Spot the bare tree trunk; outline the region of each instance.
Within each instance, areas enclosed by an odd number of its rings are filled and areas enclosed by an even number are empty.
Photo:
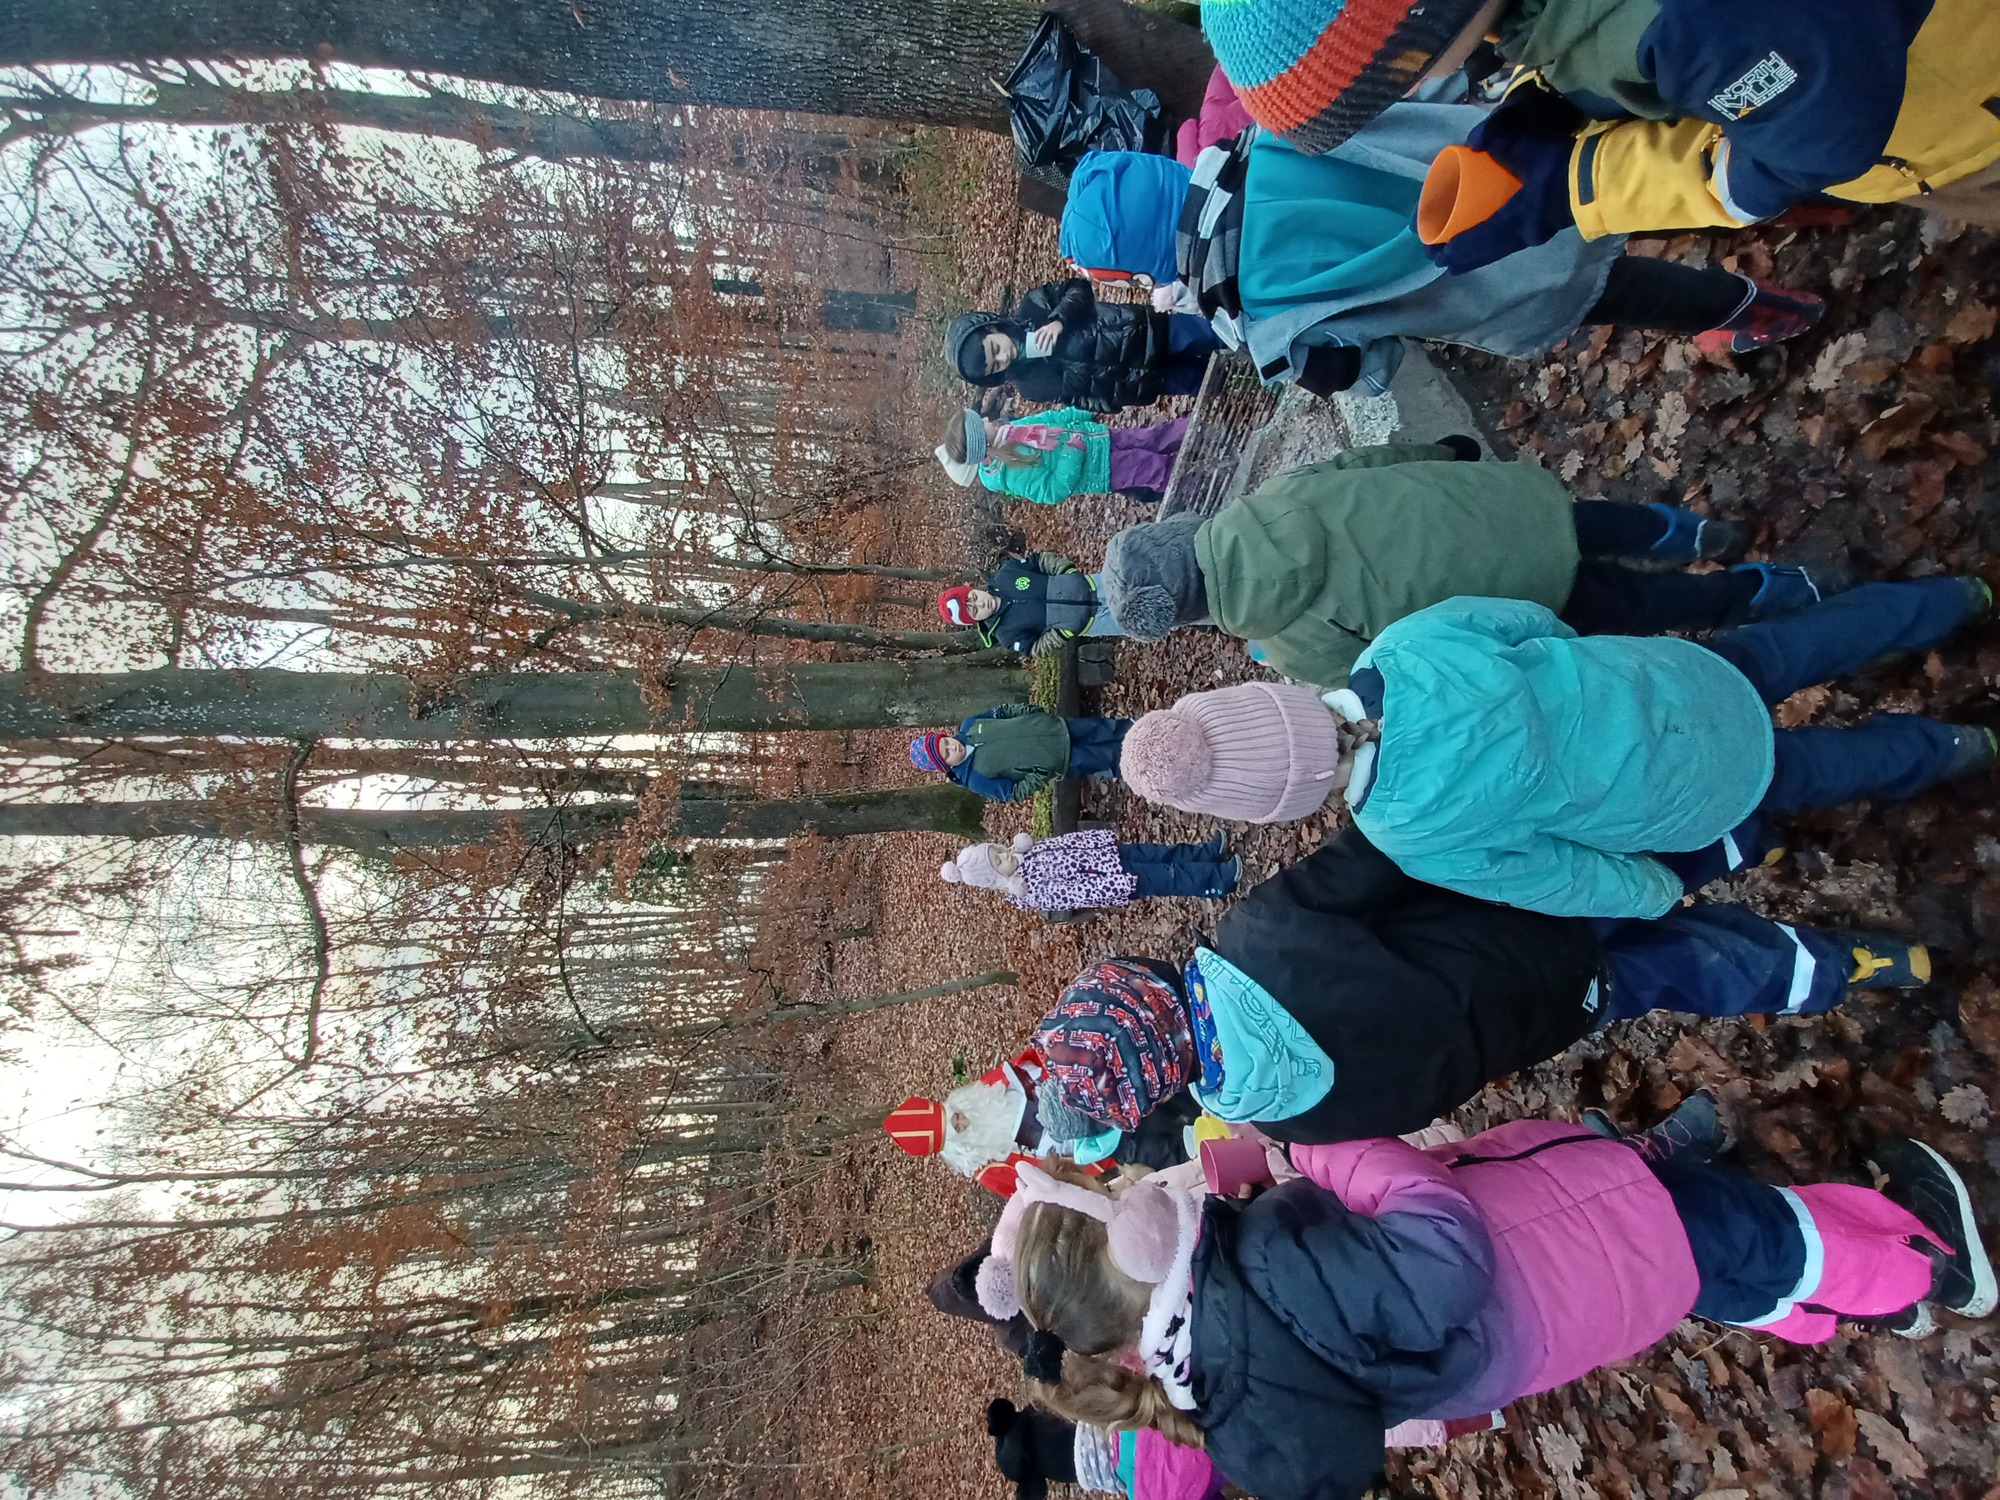
[[[714,795],[713,787],[683,792],[670,835],[686,838],[782,839],[813,831],[829,838],[905,830],[941,831],[975,838],[981,833],[984,802],[974,794],[949,783],[792,798]],[[608,800],[557,808],[376,810],[299,808],[297,832],[299,842],[385,856],[405,849],[496,844],[508,841],[584,843],[620,834],[638,808],[632,801]],[[281,844],[286,836],[275,808],[262,810],[243,803],[190,799],[138,802],[0,802],[0,837],[107,837],[140,840],[181,837]]]
[[[14,116],[14,124],[0,139],[74,134],[105,124],[159,124],[220,127],[301,124],[342,126],[463,141],[484,149],[543,159],[602,158],[641,162],[702,162],[702,146],[691,147],[688,134],[669,119],[610,119],[599,115],[531,110],[439,92],[411,95],[330,88],[274,90],[239,87],[191,75],[178,81],[149,80],[153,98],[138,102],[0,91],[0,104]],[[870,153],[872,142],[844,135],[800,132],[774,142],[771,149],[779,158],[849,158]],[[895,149],[885,143],[876,153],[878,161],[891,160]]]
[[[1005,76],[1035,24],[1037,7],[1019,0],[856,0],[836,6],[791,0],[759,6],[711,0],[285,0],[12,0],[0,5],[0,63],[130,63],[149,59],[318,58],[610,98],[795,111],[1003,129],[1005,103],[987,82]],[[1113,0],[1057,0],[1056,6],[1129,85],[1154,86],[1174,114],[1194,114],[1212,58],[1197,31]]]
[[[165,735],[436,741],[493,738],[562,738],[644,732],[741,732],[941,725],[1026,694],[1027,678],[1021,667],[983,658],[690,666],[656,678],[636,672],[469,674],[437,687],[421,686],[395,674],[163,668],[135,673],[0,673],[0,741]]]

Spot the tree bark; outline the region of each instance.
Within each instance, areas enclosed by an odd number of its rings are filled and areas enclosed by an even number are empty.
[[[299,124],[340,126],[463,141],[478,148],[543,159],[604,158],[637,162],[707,162],[684,130],[667,120],[628,119],[527,109],[440,92],[410,95],[327,88],[277,90],[237,87],[194,76],[178,81],[151,81],[152,99],[117,101],[0,90],[0,105],[16,118],[0,139],[74,134],[105,124],[157,124],[216,127]],[[834,158],[868,150],[868,143],[832,133],[821,135],[802,134],[773,142],[770,149],[783,157],[803,153]]]
[[[946,632],[906,631],[853,623],[805,621],[740,609],[714,609],[635,602],[597,604],[524,588],[517,591],[525,602],[576,621],[640,621],[695,630],[712,629],[755,635],[855,646],[890,652],[937,652],[949,655],[977,654],[988,649],[967,631]]]
[[[716,0],[248,0],[0,0],[0,64],[128,63],[152,59],[319,58],[599,97],[781,110],[1004,129],[1004,101],[986,82],[1005,77],[1034,25],[1039,8],[1022,0],[856,0],[840,7],[797,1],[759,6]],[[1129,86],[1154,86],[1172,114],[1194,114],[1212,57],[1197,31],[1113,0],[1055,0],[1054,4]]]
[[[946,782],[902,788],[777,799],[682,794],[671,833],[675,838],[783,839],[814,831],[829,838],[908,830],[937,831],[978,838],[985,803],[972,793]],[[587,843],[619,835],[637,810],[634,801],[609,800],[560,808],[395,810],[299,808],[297,832],[300,843],[384,856],[410,849],[498,844],[509,841]],[[274,812],[261,819],[253,805],[190,799],[137,802],[0,802],[0,837],[103,837],[133,840],[193,838],[265,843],[284,843],[283,824]]]
[[[983,658],[690,666],[655,678],[638,672],[469,674],[437,687],[420,686],[397,674],[167,668],[131,673],[0,673],[0,741],[160,735],[431,741],[498,738],[562,738],[637,733],[786,731],[944,725],[1001,702],[1025,699],[1028,676],[1022,668]]]

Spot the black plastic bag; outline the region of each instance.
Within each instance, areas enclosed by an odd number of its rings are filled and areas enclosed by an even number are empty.
[[[1009,97],[1009,115],[1018,154],[1024,168],[1065,168],[1090,150],[1158,151],[1167,129],[1159,98],[1149,89],[1128,90],[1112,70],[1079,43],[1067,24],[1053,12],[1045,12],[1028,44],[1003,86]]]

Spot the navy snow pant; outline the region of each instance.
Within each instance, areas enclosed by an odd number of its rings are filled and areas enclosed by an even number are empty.
[[[1122,743],[1134,720],[1114,717],[1074,717],[1064,719],[1070,735],[1070,753],[1066,774],[1075,777],[1113,778],[1118,774]]]
[[[1723,632],[1705,644],[1743,672],[1766,703],[1776,705],[1798,690],[1861,668],[1887,654],[1925,650],[1941,641],[1968,617],[1976,597],[1959,578],[1936,578],[1912,582],[1867,584],[1792,614]],[[1768,812],[1835,806],[1864,797],[1906,798],[1917,795],[1943,778],[1960,751],[1957,728],[1916,715],[1884,714],[1847,728],[1809,727],[1776,730],[1775,773],[1759,809]]]
[[[1219,835],[1201,844],[1119,843],[1118,851],[1122,868],[1137,880],[1136,897],[1220,897],[1234,888],[1232,862],[1216,858],[1222,842]]]
[[[1657,1009],[1713,1017],[1820,1013],[1842,1002],[1852,967],[1849,943],[1837,932],[1768,920],[1736,905],[1678,907],[1658,919],[1590,919],[1603,951],[1606,974],[1598,1017],[1600,1023],[1632,1019]]]

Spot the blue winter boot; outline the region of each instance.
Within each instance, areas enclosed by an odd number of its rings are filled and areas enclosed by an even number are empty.
[[[1756,621],[1792,613],[1819,602],[1822,596],[1818,585],[1804,568],[1792,565],[1765,563],[1745,563],[1732,568],[1732,572],[1758,575],[1761,581],[1757,591],[1746,608],[1746,621]]]
[[[1648,556],[1661,562],[1726,561],[1740,556],[1747,546],[1748,536],[1744,527],[1729,521],[1705,517],[1684,509],[1661,502],[1651,502],[1648,507],[1661,515],[1668,529],[1649,549]]]

